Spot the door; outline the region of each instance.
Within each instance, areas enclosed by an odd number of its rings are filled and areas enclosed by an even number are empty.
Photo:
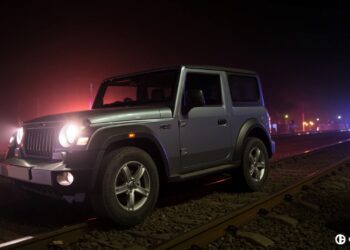
[[[210,166],[222,164],[228,161],[229,156],[232,149],[230,128],[228,112],[224,104],[224,96],[222,92],[223,84],[219,73],[203,73],[187,71],[185,79],[185,85],[183,89],[180,119],[180,132],[181,160],[182,166],[186,172]]]

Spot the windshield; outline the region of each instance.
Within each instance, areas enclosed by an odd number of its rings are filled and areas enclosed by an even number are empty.
[[[93,107],[94,109],[110,107],[122,107],[126,106],[129,107],[147,105],[158,105],[167,106],[173,109],[175,96],[180,70],[165,70],[167,71],[162,71],[132,76],[124,78],[116,79],[103,83],[99,90]]]

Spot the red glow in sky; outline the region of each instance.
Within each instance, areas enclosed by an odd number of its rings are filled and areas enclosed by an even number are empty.
[[[41,3],[3,3],[1,7],[0,26],[2,33],[0,44],[0,117],[12,124],[41,115],[85,109],[89,108],[90,83],[94,85],[94,93],[103,79],[114,75],[163,66],[183,64],[208,64],[251,69],[259,73],[263,84],[266,103],[274,120],[288,112],[296,121],[304,109],[306,117],[319,117],[324,120],[335,115],[342,114],[344,118],[348,117],[349,97],[349,74],[350,38],[347,34],[348,26],[348,9],[343,6],[324,7],[283,3],[277,4],[259,4],[255,6],[236,4],[197,4],[172,2],[162,5],[145,2],[136,5],[116,2],[109,4],[78,2],[45,1]]]

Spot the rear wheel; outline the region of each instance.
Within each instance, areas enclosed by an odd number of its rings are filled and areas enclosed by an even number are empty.
[[[269,170],[269,166],[268,155],[266,147],[264,143],[260,139],[252,137],[248,137],[246,141],[242,159],[242,163],[241,167],[235,170],[234,175],[234,184],[241,189],[251,191],[261,191],[266,180],[268,176]]]
[[[159,189],[159,181],[157,169],[155,164],[151,157],[144,151],[135,147],[124,147],[108,154],[105,160],[105,168],[104,172],[101,176],[99,186],[92,198],[94,206],[98,213],[111,218],[117,224],[123,226],[131,226],[139,223],[151,212],[155,205],[158,197]]]

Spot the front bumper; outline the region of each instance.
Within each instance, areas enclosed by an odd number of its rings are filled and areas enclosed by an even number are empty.
[[[88,156],[87,153],[83,155],[77,155],[77,157],[70,157],[70,160],[54,161],[54,162],[30,159],[24,159],[13,157],[7,159],[0,163],[0,175],[4,177],[12,179],[18,183],[22,183],[28,186],[28,185],[33,184],[32,186],[47,186],[61,194],[68,194],[85,193],[93,188],[94,175],[96,171],[94,171],[94,165],[95,161],[92,161],[90,157],[83,157]],[[65,172],[69,172],[74,176],[74,180],[72,184],[68,186],[61,186],[57,181],[57,176]]]

